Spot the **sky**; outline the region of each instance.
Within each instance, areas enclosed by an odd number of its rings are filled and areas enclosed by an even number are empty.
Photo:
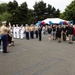
[[[65,8],[74,0],[42,0],[43,2],[47,4],[48,5],[49,4],[55,7],[55,8],[60,10],[60,12],[64,12]],[[23,3],[24,2],[26,2],[28,6],[28,8],[33,9],[34,4],[35,6],[35,2],[37,2],[41,1],[41,0],[15,0],[17,1],[19,5]],[[10,1],[14,1],[12,0],[0,0],[0,3],[6,3],[4,2],[8,3]]]

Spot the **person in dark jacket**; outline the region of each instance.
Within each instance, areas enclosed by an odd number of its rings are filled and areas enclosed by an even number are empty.
[[[59,44],[61,41],[61,35],[62,29],[60,25],[58,25],[57,28],[56,35],[57,33],[57,37]]]
[[[69,40],[69,44],[72,44],[72,39],[74,31],[73,26],[74,25],[68,25],[67,31],[68,33]]]
[[[66,41],[66,33],[67,29],[65,25],[64,24],[62,28],[63,36],[63,41]]]
[[[39,41],[43,40],[42,39],[42,27],[40,26],[38,27],[38,31]]]
[[[54,24],[52,28],[53,32],[53,40],[57,39],[56,38],[56,26]]]

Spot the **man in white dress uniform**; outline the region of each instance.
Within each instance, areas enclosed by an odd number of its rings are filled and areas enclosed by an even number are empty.
[[[20,28],[17,23],[16,28],[16,32],[17,38],[20,38]]]
[[[25,36],[24,31],[25,33],[25,28],[22,24],[21,27],[20,34],[20,38],[23,39]]]

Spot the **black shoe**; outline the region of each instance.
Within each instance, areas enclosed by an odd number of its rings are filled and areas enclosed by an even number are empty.
[[[58,43],[61,43],[61,41],[58,41]]]
[[[8,53],[9,53],[9,51],[5,52]]]
[[[67,43],[70,44],[70,43],[71,42]]]
[[[74,44],[71,42],[69,42],[69,44]]]
[[[69,44],[74,44],[72,42]]]
[[[9,51],[5,52],[2,53],[9,53]]]

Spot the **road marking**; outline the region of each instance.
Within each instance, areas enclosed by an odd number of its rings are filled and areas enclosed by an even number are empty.
[[[38,75],[44,72],[45,71],[49,70],[50,68],[54,67],[60,63],[64,61],[65,60],[58,58],[54,58],[54,57],[48,60],[46,60],[34,65],[35,66],[32,66],[22,71],[12,75],[21,75],[26,74],[32,70],[38,68],[39,66],[39,69],[42,65],[43,66],[48,63],[51,63],[51,64],[48,65],[48,66],[41,70],[36,72],[37,73],[32,74],[34,75]],[[56,62],[52,63],[51,62],[55,61]]]

